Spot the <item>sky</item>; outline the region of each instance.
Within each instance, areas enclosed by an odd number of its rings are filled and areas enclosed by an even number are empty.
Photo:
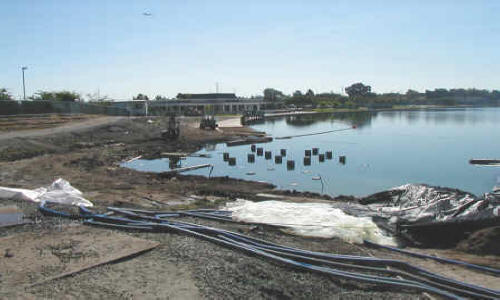
[[[315,0],[305,1],[283,0],[251,1],[221,0],[146,1],[16,0],[0,0],[0,88],[5,87],[16,99],[22,96],[22,66],[26,66],[26,96],[38,91],[71,90],[85,95],[96,93],[115,99],[128,99],[139,93],[172,97],[179,93],[196,93],[215,92],[217,82],[220,92],[234,92],[240,96],[260,95],[266,87],[276,88],[290,95],[294,90],[341,93],[342,88],[356,82],[368,84],[378,93],[453,87],[500,89],[500,0],[480,0],[360,1]]]

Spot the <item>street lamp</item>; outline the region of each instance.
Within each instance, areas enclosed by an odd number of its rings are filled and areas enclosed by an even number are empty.
[[[26,86],[24,84],[24,70],[28,69],[28,67],[22,67],[21,69],[23,73],[23,100],[26,101]]]
[[[25,80],[24,71],[28,68],[25,66],[22,67],[22,71],[23,87],[23,100],[26,100],[25,85]]]

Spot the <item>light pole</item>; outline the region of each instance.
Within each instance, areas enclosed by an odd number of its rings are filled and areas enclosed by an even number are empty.
[[[25,85],[25,80],[24,71],[28,68],[25,66],[22,67],[22,71],[23,87],[23,100],[26,100]]]

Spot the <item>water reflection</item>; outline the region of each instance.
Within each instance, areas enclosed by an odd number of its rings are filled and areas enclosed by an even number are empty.
[[[336,122],[341,122],[347,125],[361,127],[365,126],[369,126],[373,117],[376,117],[377,112],[340,112],[332,114],[332,113],[302,115],[286,116],[285,119],[286,124],[293,127],[305,127],[310,126],[317,123],[322,123],[328,121],[332,124]],[[274,124],[277,120],[272,120],[270,124]]]
[[[415,124],[423,121],[428,124],[455,124],[455,125],[467,123],[471,124],[482,123],[494,123],[498,121],[498,114],[487,114],[480,118],[476,112],[482,110],[478,108],[470,108],[468,109],[446,109],[424,110],[391,111],[369,112],[343,112],[303,115],[296,115],[283,117],[287,125],[294,127],[305,127],[320,123],[327,121],[334,122],[342,122],[350,126],[355,125],[358,127],[369,127],[374,119],[398,120],[402,120],[409,124]],[[265,121],[267,125],[272,125],[283,119],[278,118]]]
[[[169,168],[171,169],[180,168],[181,166],[181,157],[175,156],[168,158],[169,164]]]
[[[398,119],[396,120],[403,120],[411,124],[421,121],[424,121],[428,124],[451,124],[458,125],[463,124],[490,123],[492,124],[498,122],[498,110],[486,108],[469,108],[459,109],[456,108],[452,109],[419,110],[403,111],[387,111],[379,112],[379,116],[388,120]],[[372,117],[376,117],[378,115],[373,113]]]

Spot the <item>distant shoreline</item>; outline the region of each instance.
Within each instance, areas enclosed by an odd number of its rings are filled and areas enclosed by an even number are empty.
[[[301,110],[285,110],[277,112],[267,113],[265,114],[265,118],[272,118],[285,116],[302,115],[309,115],[318,114],[333,113],[356,112],[370,112],[393,111],[406,111],[429,110],[440,109],[444,110],[446,109],[469,108],[479,108],[500,107],[498,106],[487,106],[465,105],[455,105],[451,106],[439,105],[409,105],[407,106],[395,106],[391,108],[369,108],[365,107],[357,108],[327,108],[323,109]]]

